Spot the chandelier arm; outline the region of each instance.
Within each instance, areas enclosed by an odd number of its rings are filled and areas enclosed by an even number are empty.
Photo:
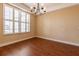
[[[42,14],[46,12],[44,9],[44,7],[39,4],[41,3],[37,3],[36,5],[37,6],[32,8],[34,9],[30,11],[32,11],[36,14],[39,15],[37,14]]]

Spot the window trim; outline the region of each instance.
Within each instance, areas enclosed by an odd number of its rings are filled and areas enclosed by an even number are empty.
[[[27,32],[26,29],[28,27],[25,27],[25,32],[21,32],[21,21],[21,17],[19,17],[20,20],[17,22],[20,22],[19,27],[18,25],[19,29],[18,31],[20,32],[15,32],[14,29],[14,21],[15,23],[14,18],[14,9],[16,9],[22,12],[24,12],[30,16],[30,13],[27,12],[22,9],[19,8],[9,4],[3,4],[3,34],[6,35],[11,35],[18,34],[27,33],[30,32],[31,31],[30,28],[30,20],[29,18],[29,22],[24,22],[27,23],[28,23],[29,27],[28,30],[30,31]],[[5,13],[5,5],[9,7],[13,8],[13,33],[5,33],[4,27],[5,25],[4,20],[5,22],[5,15],[4,17]],[[21,14],[19,15],[21,16]],[[28,24],[26,24],[26,25],[27,25]]]

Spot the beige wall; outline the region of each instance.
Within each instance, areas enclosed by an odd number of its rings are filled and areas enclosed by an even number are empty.
[[[4,45],[8,43],[20,40],[31,37],[35,37],[36,36],[50,38],[56,40],[60,40],[74,43],[78,43],[79,45],[79,5],[74,6],[65,8],[59,10],[53,11],[55,12],[50,12],[43,15],[40,15],[36,17],[35,15],[31,15],[31,28],[30,26],[31,30],[31,31],[27,33],[23,33],[19,34],[18,32],[18,34],[6,35],[3,34],[3,4],[0,3],[0,46],[4,44]]]
[[[79,5],[77,5],[69,7],[54,11],[55,12],[46,13],[48,14],[41,15],[37,17],[37,36],[41,37],[50,38],[55,40],[59,40],[64,41],[75,43],[77,44],[78,43],[79,45]]]
[[[3,33],[3,4],[0,3],[0,46],[3,45],[7,44],[8,43],[20,40],[27,38],[26,39],[30,37],[34,37],[35,35],[35,18],[36,16],[35,15],[31,15],[31,19],[30,22],[31,20],[30,30],[31,28],[30,32],[26,33],[20,33],[22,34],[16,33],[18,34],[5,35]]]

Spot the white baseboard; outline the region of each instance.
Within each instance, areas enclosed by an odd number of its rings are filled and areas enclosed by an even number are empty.
[[[37,36],[35,37],[41,38],[54,41],[67,44],[77,46],[79,47],[79,44],[70,42],[59,40],[58,40],[51,38],[44,37],[40,36]],[[33,36],[31,37],[30,37],[18,40],[10,42],[8,42],[4,43],[4,42],[0,44],[0,47],[6,46],[12,44],[22,41],[27,40],[34,37],[36,36]]]
[[[33,35],[33,37],[23,38],[25,39],[20,39],[15,41],[9,42],[4,43],[4,42],[0,44],[0,47],[6,46],[12,44],[22,41],[27,40],[34,37]]]
[[[78,46],[79,48],[79,44],[70,42],[59,40],[51,38],[50,38],[39,36],[36,37],[41,38],[54,41],[67,44],[75,46]]]

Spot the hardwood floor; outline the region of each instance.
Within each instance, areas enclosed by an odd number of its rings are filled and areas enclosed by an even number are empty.
[[[0,48],[0,55],[3,56],[76,56],[74,55],[79,56],[79,47],[74,46],[61,43],[60,43],[53,41],[43,39],[39,38],[31,38],[33,39],[23,41],[21,42],[6,46]]]

